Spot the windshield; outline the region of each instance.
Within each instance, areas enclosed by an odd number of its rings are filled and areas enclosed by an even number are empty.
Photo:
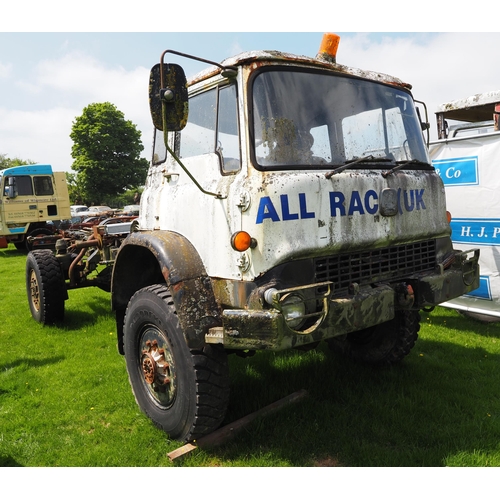
[[[412,97],[407,93],[391,86],[337,74],[280,69],[261,71],[253,80],[253,123],[255,160],[258,166],[269,169],[297,167],[322,168],[339,165],[361,158],[379,160],[371,166],[381,168],[380,160],[386,158],[388,162],[409,161],[414,160],[429,163],[428,157]]]

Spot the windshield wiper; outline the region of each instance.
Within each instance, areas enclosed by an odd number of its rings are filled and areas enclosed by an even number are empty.
[[[386,178],[394,172],[401,169],[410,164],[413,165],[424,165],[429,167],[429,163],[425,162],[415,159],[412,160],[404,161],[400,163],[398,162],[397,161],[398,165],[397,165],[391,169],[384,172],[382,174],[383,177]]]
[[[356,164],[369,161],[370,162],[391,162],[395,161],[391,158],[381,157],[374,157],[373,155],[369,155],[364,157],[358,158],[356,160],[350,161],[339,166],[333,170],[325,174],[326,179],[330,179],[334,175],[341,172],[346,169]]]

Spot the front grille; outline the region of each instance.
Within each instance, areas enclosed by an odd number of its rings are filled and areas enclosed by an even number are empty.
[[[315,259],[315,277],[317,283],[333,281],[335,292],[347,289],[352,282],[361,285],[407,277],[415,273],[433,270],[436,265],[436,250],[435,239],[421,242],[362,252],[343,254]]]

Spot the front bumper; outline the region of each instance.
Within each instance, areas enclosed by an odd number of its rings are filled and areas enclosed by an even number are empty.
[[[455,252],[446,269],[441,264],[435,272],[410,276],[396,283],[383,283],[362,287],[352,286],[352,293],[339,297],[326,296],[323,301],[323,310],[320,314],[321,319],[313,327],[301,332],[289,328],[282,313],[278,309],[272,308],[266,310],[228,309],[224,310],[222,316],[222,326],[211,328],[204,338],[207,343],[223,344],[226,349],[249,350],[270,350],[277,351],[305,345],[366,328],[389,321],[394,318],[396,309],[409,309],[418,310],[436,305],[470,292],[479,286],[479,249],[475,249],[464,252]],[[412,291],[410,295],[401,296],[401,289]]]

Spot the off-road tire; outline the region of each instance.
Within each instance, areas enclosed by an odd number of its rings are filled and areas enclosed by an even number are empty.
[[[45,249],[32,251],[28,253],[26,264],[26,287],[29,306],[33,318],[38,322],[44,324],[50,324],[64,320],[65,301],[67,297],[63,272],[59,263],[51,250]]]
[[[418,337],[418,332],[420,328],[420,315],[418,311],[397,311],[395,317],[390,321],[356,332],[352,332],[342,338],[332,338],[328,343],[333,350],[349,357],[354,360],[373,365],[390,365],[400,362],[411,351]]]
[[[124,347],[127,370],[131,387],[139,407],[155,424],[173,439],[181,441],[191,441],[209,433],[218,428],[225,416],[229,399],[229,376],[227,354],[221,346],[207,345],[201,350],[190,350],[185,340],[169,289],[163,285],[153,285],[137,291],[130,300],[125,314],[124,325]]]

